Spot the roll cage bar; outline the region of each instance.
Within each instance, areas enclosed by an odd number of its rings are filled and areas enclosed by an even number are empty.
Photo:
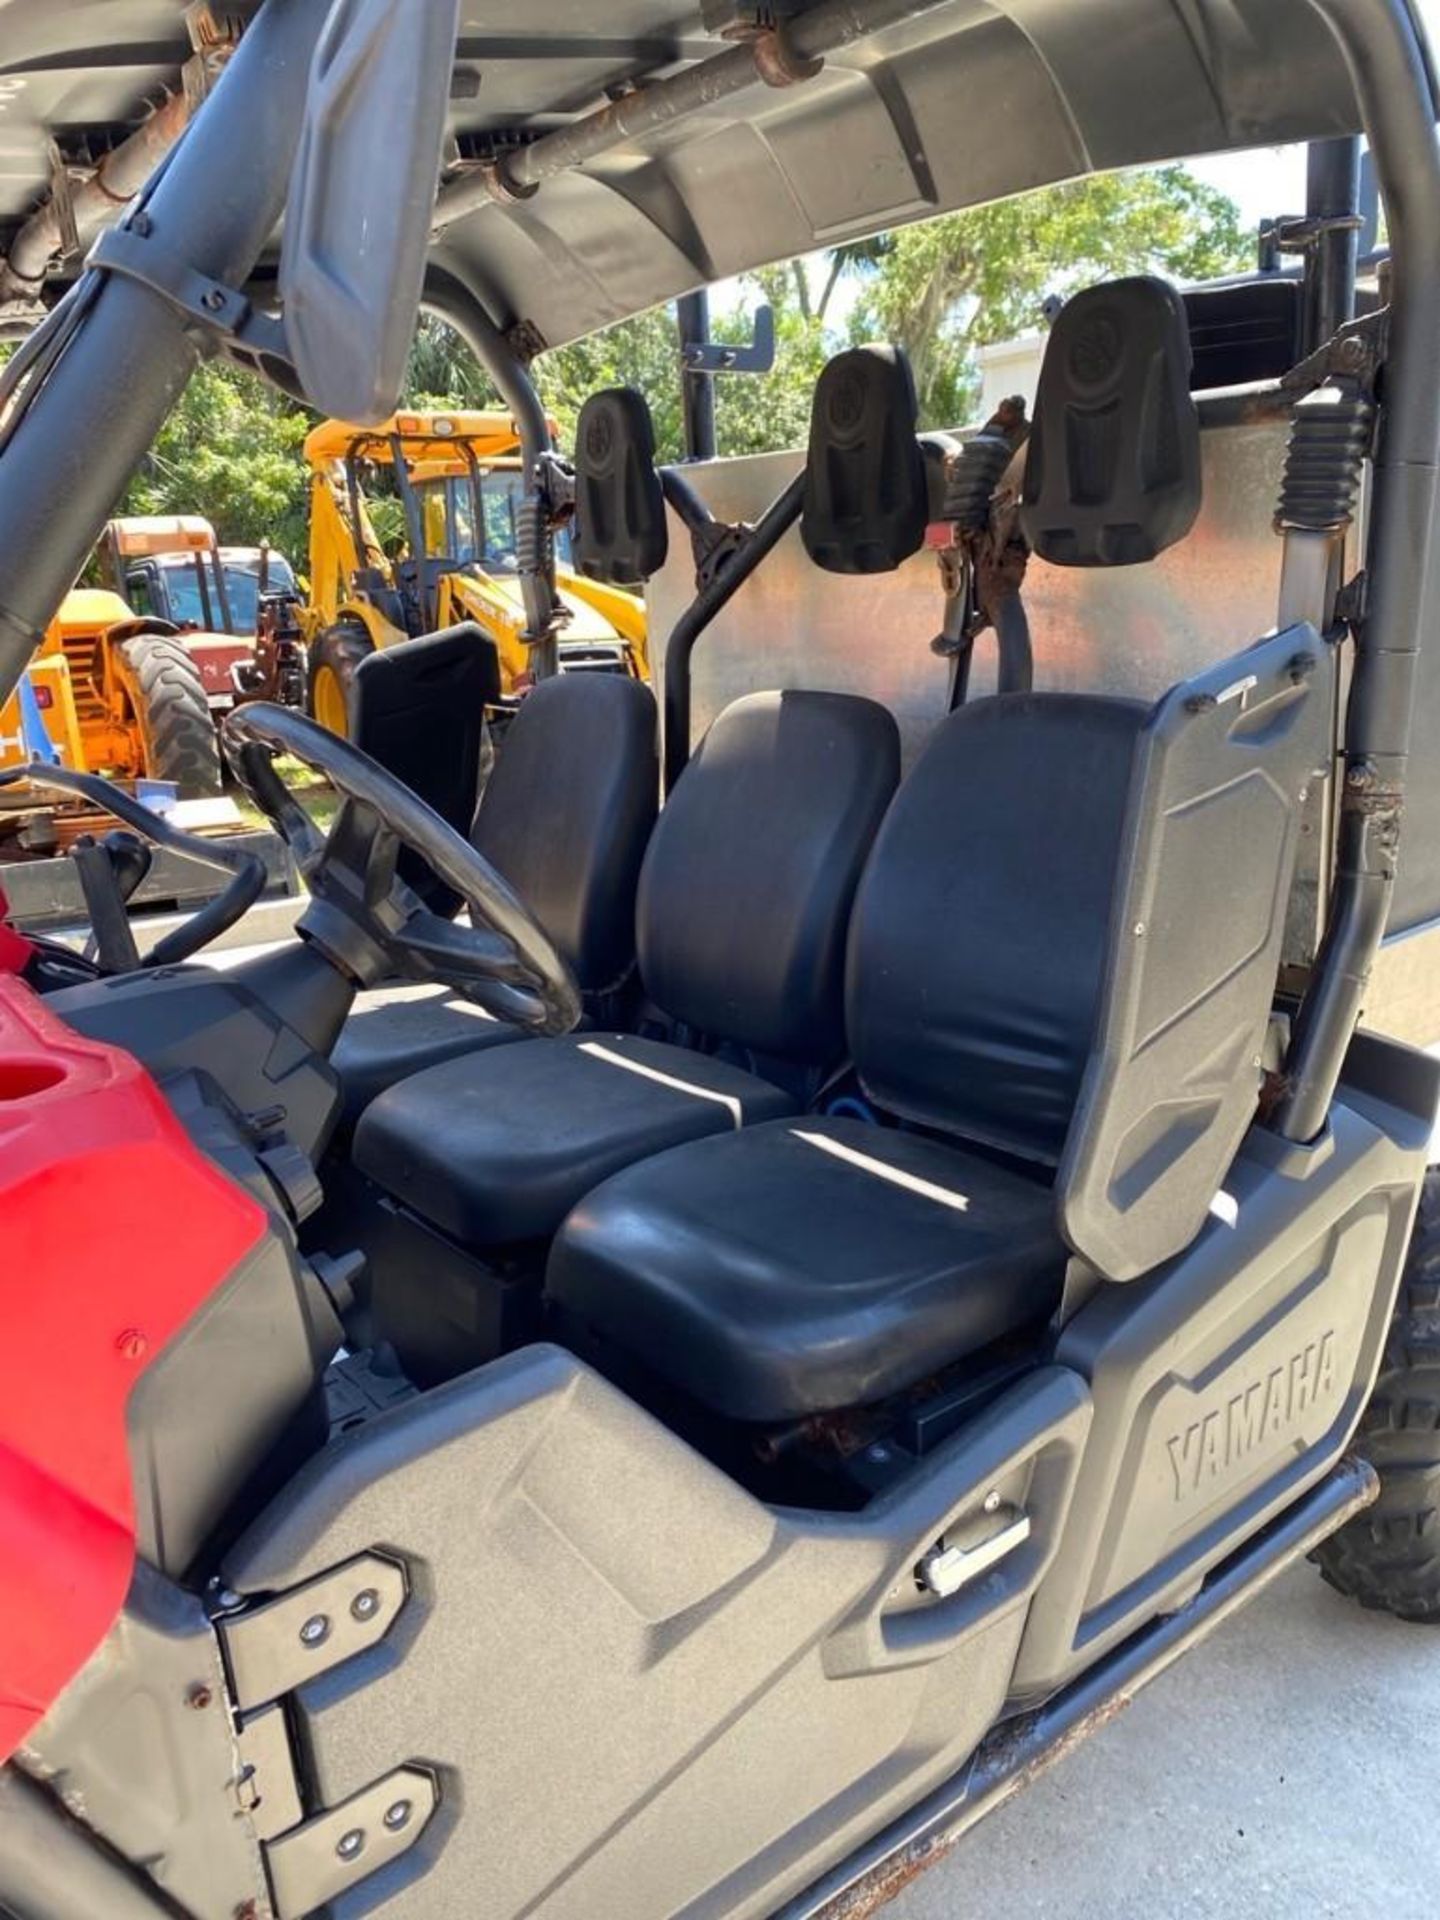
[[[1434,340],[1440,337],[1440,164],[1431,73],[1405,0],[1308,0],[1339,46],[1348,68],[1388,215],[1392,248],[1390,310],[1363,593],[1348,613],[1357,647],[1346,721],[1336,877],[1326,930],[1299,1016],[1277,1126],[1291,1140],[1311,1139],[1323,1125],[1384,929],[1394,886],[1418,652],[1432,598],[1437,465],[1440,461],[1440,385],[1433,377]],[[126,482],[204,353],[216,345],[172,290],[92,266],[20,351],[6,378],[13,405],[0,444],[0,699],[9,694]],[[311,56],[328,10],[305,0],[266,0],[203,112],[130,217],[163,234],[171,257],[215,284],[244,286],[281,216],[305,106]],[[431,270],[425,304],[456,327],[492,375],[519,428],[526,491],[519,555],[528,633],[538,674],[554,670],[559,613],[548,502],[553,455],[549,424],[524,364],[479,297],[453,274]],[[799,488],[791,484],[746,538],[742,558],[715,570],[670,641],[666,762],[672,767],[688,741],[688,658],[699,633],[797,517]],[[792,55],[832,29],[851,40],[927,10],[935,0],[826,0],[792,28]],[[1334,226],[1316,239],[1311,325],[1324,328],[1339,312],[1354,241]],[[613,118],[623,140],[632,115],[675,104],[694,87],[686,75],[648,90]],[[529,148],[517,167],[575,161],[576,136],[562,132]],[[1312,189],[1348,193],[1337,151]],[[83,421],[89,456],[77,465],[54,454],[74,442]],[[685,519],[695,518],[682,481],[670,478],[670,499]],[[717,57],[740,85],[748,48]]]

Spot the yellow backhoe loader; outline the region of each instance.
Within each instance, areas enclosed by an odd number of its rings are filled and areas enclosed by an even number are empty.
[[[347,733],[350,685],[360,661],[375,649],[461,622],[474,622],[497,645],[503,694],[521,693],[530,680],[518,562],[523,483],[517,427],[507,412],[402,412],[372,429],[330,419],[313,429],[304,446],[311,470],[310,601],[300,614],[309,652],[310,711],[331,731]],[[561,671],[607,671],[648,678],[644,607],[636,595],[579,576],[566,565],[566,535],[561,531],[556,584],[568,617],[558,648]],[[389,558],[372,522],[372,498],[380,487],[393,491],[403,514],[405,537],[401,558]]]

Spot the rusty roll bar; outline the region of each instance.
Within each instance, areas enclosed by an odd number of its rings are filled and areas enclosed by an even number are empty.
[[[1309,0],[1336,39],[1349,68],[1384,198],[1392,243],[1392,308],[1384,397],[1375,462],[1365,608],[1356,622],[1356,658],[1345,729],[1336,873],[1328,921],[1286,1064],[1287,1087],[1274,1122],[1286,1139],[1310,1141],[1323,1127],[1387,923],[1394,890],[1419,647],[1440,581],[1433,574],[1440,434],[1440,385],[1434,378],[1434,342],[1440,338],[1440,161],[1432,80],[1422,43],[1406,0]]]
[[[434,226],[438,232],[493,200],[508,202],[528,198],[550,178],[583,165],[619,147],[691,117],[756,86],[786,87],[818,76],[826,57],[887,29],[929,13],[950,0],[823,0],[802,14],[670,76],[639,86],[594,112],[449,183],[438,196]]]
[[[169,96],[126,140],[110,152],[70,194],[70,210],[81,248],[88,244],[141,191],[156,166],[169,154],[191,118],[190,103],[183,89]],[[0,264],[0,303],[25,298],[38,299],[49,269],[65,248],[65,218],[58,194],[53,193],[21,226]]]

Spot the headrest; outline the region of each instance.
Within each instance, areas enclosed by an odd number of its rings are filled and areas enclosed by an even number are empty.
[[[918,403],[908,359],[894,346],[867,345],[842,353],[830,361],[820,376],[814,397],[800,532],[811,559],[827,571],[844,574],[871,574],[893,570],[922,546],[929,513],[926,468],[917,439]]]
[[[1185,309],[1179,294],[1159,278],[1137,277],[1095,287],[1077,295],[1062,308],[1048,340],[1037,393],[1024,482],[1021,525],[1033,553],[1059,566],[1116,566],[1149,561],[1187,535],[1201,505],[1199,424],[1189,389],[1191,347]]]
[[[587,577],[615,585],[636,586],[655,575],[664,564],[668,546],[665,504],[655,462],[653,426],[646,400],[631,388],[616,388],[591,395],[581,410],[576,431],[576,516],[573,546],[576,571]]]

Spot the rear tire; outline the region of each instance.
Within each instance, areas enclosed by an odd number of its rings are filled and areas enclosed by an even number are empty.
[[[144,775],[176,785],[182,799],[218,795],[224,786],[219,744],[200,673],[179,639],[168,634],[140,633],[118,643],[120,677],[132,705],[142,741]]]
[[[1355,1448],[1377,1468],[1382,1486],[1377,1502],[1325,1542],[1315,1556],[1328,1583],[1363,1606],[1415,1623],[1440,1624],[1440,1167],[1427,1173],[1380,1375],[1365,1414]]]
[[[318,723],[343,738],[350,738],[351,689],[358,666],[374,651],[373,643],[363,630],[353,625],[340,624],[327,629],[309,648],[308,712]]]

